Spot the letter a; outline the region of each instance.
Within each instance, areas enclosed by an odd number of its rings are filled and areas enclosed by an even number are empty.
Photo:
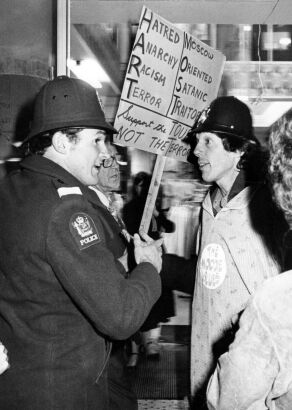
[[[140,37],[138,39],[133,48],[133,52],[136,48],[137,47],[141,47],[143,56],[145,54],[144,47],[145,44],[144,33],[141,33]]]

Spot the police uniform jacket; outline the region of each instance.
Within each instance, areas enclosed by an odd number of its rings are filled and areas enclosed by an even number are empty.
[[[83,185],[59,165],[41,156],[34,155],[24,160],[19,171],[9,175],[0,185],[0,338],[8,350],[10,368],[1,376],[0,391],[0,409],[7,409],[63,409],[108,409],[106,378],[106,365],[110,350],[110,339],[125,339],[137,331],[147,316],[151,307],[160,295],[160,279],[153,265],[145,262],[138,265],[128,279],[124,278],[124,267],[119,261],[125,249],[117,223],[100,201],[95,193]]]

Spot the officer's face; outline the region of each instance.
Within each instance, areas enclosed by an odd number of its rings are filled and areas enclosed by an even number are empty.
[[[93,129],[84,129],[78,133],[78,140],[69,142],[69,148],[66,159],[66,167],[70,173],[86,186],[98,184],[98,176],[103,159],[108,157],[107,149],[105,143],[105,139],[106,135],[104,131]]]
[[[198,157],[198,164],[204,181],[209,183],[214,182],[219,186],[228,190],[230,189],[238,173],[237,164],[240,158],[240,152],[230,152],[225,150],[221,139],[216,134],[208,132],[204,132],[196,135],[197,144],[194,150],[194,155]]]

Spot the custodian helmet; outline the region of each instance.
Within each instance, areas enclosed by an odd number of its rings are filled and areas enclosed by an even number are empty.
[[[69,127],[94,128],[101,129],[113,133],[118,133],[105,119],[104,113],[100,105],[95,88],[94,88],[84,81],[79,79],[70,78],[66,76],[60,76],[55,79],[46,83],[41,89],[37,96],[35,101],[32,125],[26,141],[35,136],[50,131],[62,129]]]
[[[249,109],[247,105],[238,99],[232,96],[222,96],[213,100],[209,107],[202,111],[200,116],[190,131],[188,137],[186,138],[186,142],[190,143],[194,134],[205,132],[213,132],[217,134],[223,134],[237,137],[253,141],[255,141],[253,134],[252,117]]]

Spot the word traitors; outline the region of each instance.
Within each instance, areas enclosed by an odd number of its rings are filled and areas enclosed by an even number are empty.
[[[173,106],[172,110],[171,111],[171,116],[176,116],[181,117],[185,119],[190,119],[194,121],[198,116],[200,112],[195,108],[191,106],[188,106],[182,103],[182,102],[178,96],[174,95]]]

